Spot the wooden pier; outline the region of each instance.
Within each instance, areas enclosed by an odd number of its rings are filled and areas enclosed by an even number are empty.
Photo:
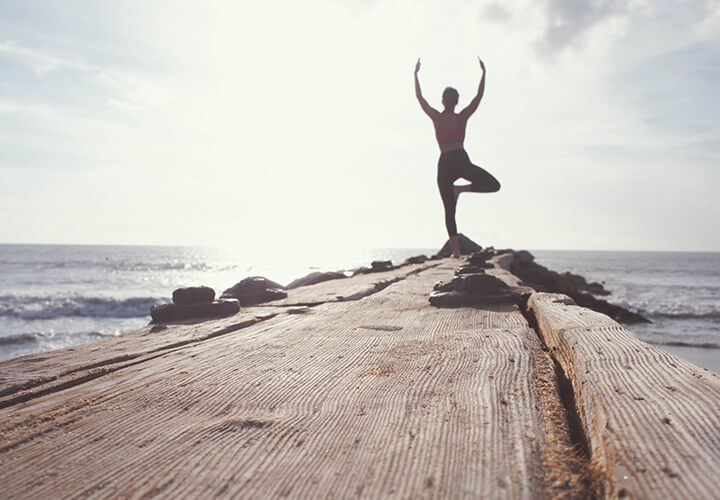
[[[428,296],[435,282],[452,278],[458,261],[438,260],[289,290],[287,299],[249,308],[232,317],[202,322],[147,327],[114,339],[0,362],[0,497],[5,498],[378,498],[720,498],[720,376],[645,343],[607,316],[574,305],[567,296],[529,292],[526,302],[443,309],[430,306]],[[490,272],[514,287],[522,283],[508,271],[510,254],[498,256]]]

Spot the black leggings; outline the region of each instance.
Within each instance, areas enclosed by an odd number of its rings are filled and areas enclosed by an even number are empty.
[[[455,220],[456,200],[454,193],[454,181],[459,178],[463,178],[471,182],[471,191],[484,193],[497,192],[500,188],[500,183],[486,170],[472,164],[466,152],[462,148],[448,152],[442,153],[439,159],[437,181],[445,211],[445,222],[449,236],[457,236],[457,228]]]

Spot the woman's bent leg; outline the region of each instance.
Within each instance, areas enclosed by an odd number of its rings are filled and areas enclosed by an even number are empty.
[[[500,183],[494,176],[482,168],[472,164],[469,164],[461,176],[471,182],[470,191],[475,192],[486,193],[497,192],[500,188]]]

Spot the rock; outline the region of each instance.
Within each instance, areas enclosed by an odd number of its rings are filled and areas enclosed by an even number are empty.
[[[510,271],[538,291],[544,291],[558,293],[571,294],[569,292],[579,291],[588,292],[597,295],[609,295],[609,293],[600,283],[592,283],[588,284],[584,277],[567,272],[561,274],[550,270],[534,262],[534,258],[527,252],[513,252],[513,261],[510,267]]]
[[[517,263],[522,265],[534,261],[534,256],[529,252],[524,250],[520,250],[522,251],[513,252],[514,258]]]
[[[352,276],[355,276],[360,274],[364,274],[372,272],[371,268],[364,266],[360,266],[362,267],[357,268],[352,271]]]
[[[287,292],[277,289],[266,289],[263,294],[256,303],[262,303],[287,298]]]
[[[561,274],[550,270],[536,263],[530,252],[517,251],[513,253],[513,261],[510,267],[510,272],[522,280],[527,285],[538,291],[545,292],[561,293],[569,296],[579,305],[607,315],[622,323],[651,323],[648,319],[641,315],[603,300],[596,298],[592,295],[607,295],[611,294],[600,284],[595,282],[588,283],[584,277],[567,272]]]
[[[221,297],[231,297],[240,299],[240,297],[261,294],[267,288],[265,279],[261,277],[248,277],[235,284],[234,286],[224,291]]]
[[[426,255],[422,254],[422,255],[413,256],[408,258],[404,261],[403,265],[414,264],[419,264],[424,262],[429,259]]]
[[[509,291],[511,289],[501,280],[494,276],[486,274],[469,274],[463,276],[463,290],[472,294],[492,294]]]
[[[484,273],[484,266],[470,265],[464,265],[457,269],[455,273],[456,276],[467,274],[473,274]]]
[[[482,247],[467,237],[463,234],[458,234],[458,241],[460,249],[460,254],[469,254],[478,251],[482,250]],[[452,253],[449,238],[435,256],[442,258],[450,257]]]
[[[486,274],[478,266],[463,266],[457,270],[456,275],[451,281],[447,282],[440,281],[435,284],[428,300],[433,306],[441,307],[480,306],[486,304],[509,303],[521,304],[523,290],[513,289],[500,279],[494,276]],[[481,272],[470,272],[478,269]]]
[[[638,323],[651,323],[651,321],[641,315],[616,305],[609,303],[604,300],[595,298],[591,294],[578,291],[576,291],[571,294],[567,294],[580,306],[585,307],[607,315],[619,322],[627,324]]]
[[[467,262],[468,262],[472,265],[480,266],[486,268],[493,267],[486,262],[491,258],[495,256],[495,251],[491,249],[485,249],[485,250],[474,252],[471,256],[467,258]]]
[[[339,272],[324,272],[316,271],[293,281],[284,288],[287,289],[291,289],[314,284],[330,280],[341,279],[348,277],[343,273]]]
[[[610,295],[609,291],[605,290],[602,284],[596,282],[592,282],[587,284],[586,289],[588,292],[594,295]]]
[[[163,304],[157,305],[152,307],[151,311],[152,323],[179,321],[201,318],[216,318],[228,316],[235,314],[240,311],[240,302],[236,299],[229,299],[225,300],[220,300],[208,303],[197,303],[184,305],[173,303]]]
[[[392,270],[394,268],[390,260],[382,261],[378,260],[371,262],[371,272],[380,272]]]
[[[234,286],[224,291],[220,298],[235,298],[239,300],[240,304],[244,306],[257,304],[280,299],[287,297],[287,293],[282,290],[282,285],[262,277],[248,277],[235,284]]]
[[[436,307],[459,307],[471,305],[473,304],[472,297],[467,293],[460,291],[434,291],[430,293],[429,300],[430,304]]]
[[[509,289],[508,291],[502,292],[483,294],[475,294],[462,291],[434,291],[430,293],[429,300],[430,304],[436,307],[451,307],[474,306],[479,306],[491,304],[510,303],[520,304],[522,295]]]
[[[457,277],[448,282],[439,281],[434,284],[433,289],[435,291],[463,291],[463,281],[461,277]]]
[[[383,261],[377,260],[372,262],[370,267],[363,266],[352,271],[353,276],[360,274],[389,271],[395,268],[390,260]]]
[[[440,292],[452,292],[450,291],[465,292],[470,294],[483,295],[507,292],[511,290],[503,281],[496,277],[482,273],[476,273],[472,274],[462,274],[455,277],[448,282],[437,281],[432,290]]]
[[[584,277],[579,275],[575,275],[568,272],[559,275],[558,281],[561,281],[561,286],[565,286],[569,288],[574,288],[585,291],[595,295],[609,295],[609,293],[601,284],[594,282],[588,283]]]
[[[179,288],[173,291],[172,297],[175,304],[182,305],[201,303],[211,303],[215,298],[215,290],[206,286],[199,286],[197,287],[193,287]]]

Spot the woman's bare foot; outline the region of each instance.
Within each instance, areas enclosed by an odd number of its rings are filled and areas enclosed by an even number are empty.
[[[455,235],[449,237],[451,247],[452,251],[452,257],[455,258],[460,258],[460,251],[458,237],[459,236]]]

